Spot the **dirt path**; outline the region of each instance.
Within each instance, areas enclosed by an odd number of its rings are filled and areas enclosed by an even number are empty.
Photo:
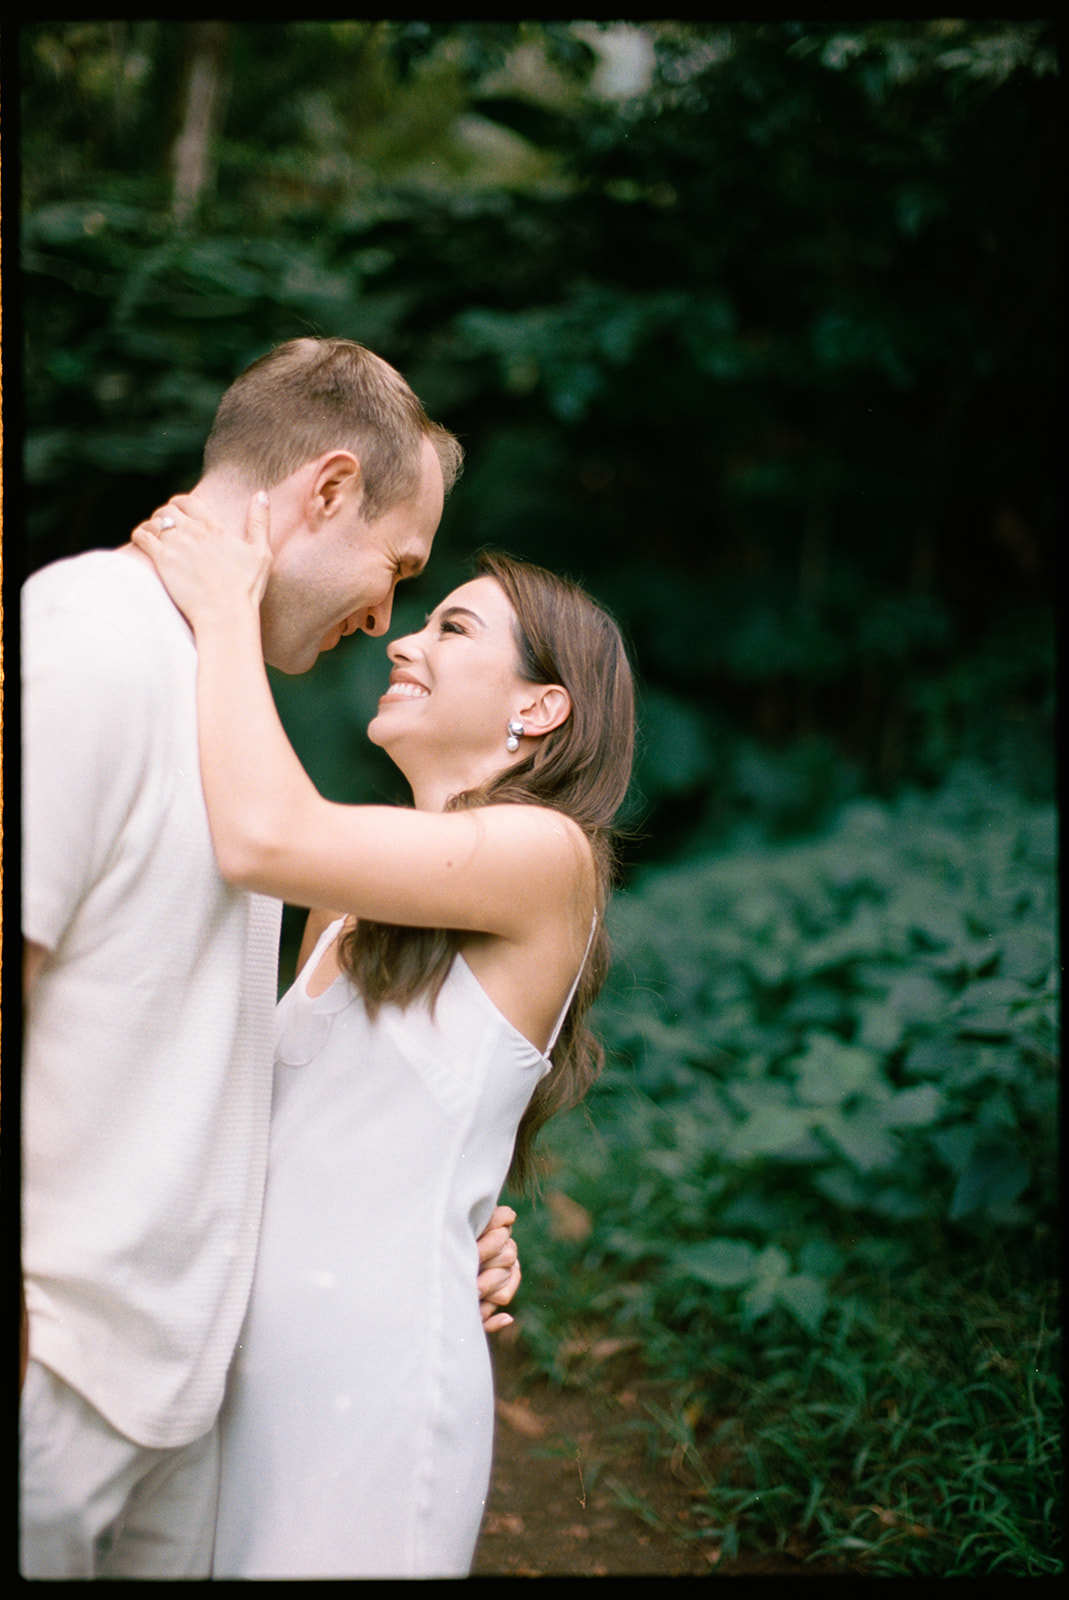
[[[758,1574],[813,1577],[814,1568],[781,1552],[733,1562],[722,1561],[716,1540],[700,1537],[702,1500],[695,1480],[681,1467],[653,1459],[646,1451],[646,1396],[635,1383],[608,1377],[594,1390],[562,1390],[529,1369],[517,1331],[510,1329],[492,1340],[498,1400],[495,1460],[487,1511],[472,1576],[588,1576],[633,1575],[696,1576]]]

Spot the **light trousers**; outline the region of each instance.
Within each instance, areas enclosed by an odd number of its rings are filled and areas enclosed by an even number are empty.
[[[136,1444],[115,1431],[96,1410],[48,1368],[30,1360],[20,1402],[20,1574],[26,1578],[56,1579],[137,1578],[206,1578],[210,1574],[218,1485],[218,1428],[190,1444],[175,1449],[152,1449]]]

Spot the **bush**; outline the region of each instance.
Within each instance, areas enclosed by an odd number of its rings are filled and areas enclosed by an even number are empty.
[[[650,1170],[697,1179],[695,1210],[676,1214],[677,1226],[672,1258],[686,1275],[751,1283],[760,1275],[741,1238],[802,1239],[812,1218],[829,1244],[845,1249],[861,1227],[938,1231],[979,1245],[992,1234],[1053,1225],[1056,1201],[1057,1029],[1056,822],[1053,806],[1028,803],[965,767],[934,797],[910,792],[891,804],[859,801],[842,808],[826,833],[814,840],[768,848],[745,841],[702,861],[646,874],[615,905],[617,967],[597,1018],[613,1060],[596,1100],[602,1128],[642,1116]]]
[[[616,969],[597,1015],[610,1063],[586,1109],[553,1132],[549,1217],[520,1222],[526,1293],[520,1319],[537,1357],[560,1377],[569,1370],[561,1327],[596,1328],[639,1345],[647,1370],[671,1385],[676,1449],[735,1451],[733,1475],[709,1482],[709,1530],[736,1544],[745,1527],[782,1540],[800,1527],[825,1551],[861,1552],[883,1572],[1051,1571],[1058,1492],[1057,1317],[1052,1313],[1057,1192],[1057,946],[1055,809],[1023,800],[973,768],[961,768],[940,792],[846,804],[821,836],[792,844],[740,837],[733,847],[685,866],[648,871],[615,904]],[[562,1213],[571,1218],[571,1244],[554,1229]]]

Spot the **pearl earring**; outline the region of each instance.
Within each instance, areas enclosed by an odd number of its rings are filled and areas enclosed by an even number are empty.
[[[518,749],[520,738],[524,736],[525,730],[523,724],[511,718],[508,724],[508,738],[506,742],[508,751],[512,753]]]

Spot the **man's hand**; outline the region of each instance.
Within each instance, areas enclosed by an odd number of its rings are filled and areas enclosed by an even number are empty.
[[[512,1316],[499,1310],[511,1302],[519,1286],[522,1277],[516,1245],[510,1234],[517,1215],[508,1207],[498,1205],[478,1241],[479,1269],[477,1285],[484,1328],[488,1333],[500,1330],[514,1322]]]

